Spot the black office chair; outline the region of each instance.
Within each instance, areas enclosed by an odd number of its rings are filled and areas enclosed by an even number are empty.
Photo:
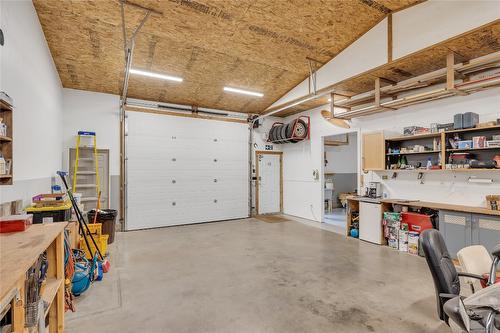
[[[451,299],[457,298],[460,294],[460,284],[459,277],[461,276],[479,279],[483,278],[478,275],[461,272],[457,272],[448,251],[444,240],[440,232],[435,229],[429,229],[421,232],[421,242],[427,263],[431,272],[434,281],[437,303],[437,309],[439,318],[448,324],[449,315],[455,315],[459,316],[458,309],[458,300],[455,300],[457,306],[449,306],[453,304],[448,304],[446,313],[443,309],[444,304]]]

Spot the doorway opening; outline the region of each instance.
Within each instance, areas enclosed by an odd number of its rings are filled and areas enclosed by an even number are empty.
[[[268,151],[256,151],[256,207],[257,215],[268,214],[280,214],[283,210],[283,177],[282,152]]]
[[[347,133],[324,137],[324,171],[323,184],[324,212],[322,222],[332,226],[334,230],[345,235],[346,223],[346,196],[357,194],[358,182],[358,134],[355,132]]]

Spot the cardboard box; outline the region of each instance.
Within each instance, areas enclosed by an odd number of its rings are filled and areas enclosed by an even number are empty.
[[[484,136],[476,136],[472,138],[473,144],[473,148],[482,148],[486,147],[486,137]]]
[[[408,252],[408,236],[409,232],[406,230],[400,230],[399,233],[399,251],[404,252]]]
[[[388,246],[391,248],[398,250],[399,248],[399,244],[398,239],[390,239],[389,237],[388,242]]]
[[[473,147],[473,141],[471,140],[464,140],[462,141],[458,141],[458,149],[469,149]]]
[[[408,235],[408,252],[411,254],[418,255],[419,234],[418,232],[417,232],[409,232]]]

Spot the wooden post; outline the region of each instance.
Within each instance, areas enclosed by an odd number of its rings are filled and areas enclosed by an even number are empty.
[[[380,106],[380,78],[376,78],[375,81],[375,106]]]
[[[255,165],[256,171],[255,190],[255,201],[256,215],[259,215],[259,154],[256,150],[255,155]]]
[[[11,302],[12,316],[11,315],[12,323],[12,332],[24,332],[25,318],[25,281],[26,280],[22,279],[18,282],[17,287],[19,294],[15,296]]]
[[[446,168],[446,134],[447,133],[443,132],[441,134],[441,152],[440,150],[441,158],[441,168],[444,169]]]
[[[446,89],[449,90],[454,90],[455,88],[454,79],[455,81],[454,61],[454,54],[455,53],[451,52],[447,54],[446,63],[447,67],[446,78]]]
[[[391,62],[393,59],[393,30],[392,13],[389,13],[387,17],[387,29],[388,38],[387,45],[388,49],[387,52],[388,58],[388,62]]]
[[[47,272],[47,277],[50,277],[64,280],[64,234],[60,233],[47,250],[47,257],[49,264]],[[63,333],[64,329],[64,281],[60,285],[49,311],[49,333]]]

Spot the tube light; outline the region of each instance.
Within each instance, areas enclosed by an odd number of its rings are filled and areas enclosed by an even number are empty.
[[[258,97],[262,97],[265,95],[262,93],[249,91],[236,88],[228,87],[224,87],[224,91],[227,91],[237,93],[254,96]]]
[[[183,80],[182,78],[173,76],[167,75],[151,72],[135,69],[130,69],[130,73],[133,74],[141,75],[149,77],[178,82],[182,82]]]

